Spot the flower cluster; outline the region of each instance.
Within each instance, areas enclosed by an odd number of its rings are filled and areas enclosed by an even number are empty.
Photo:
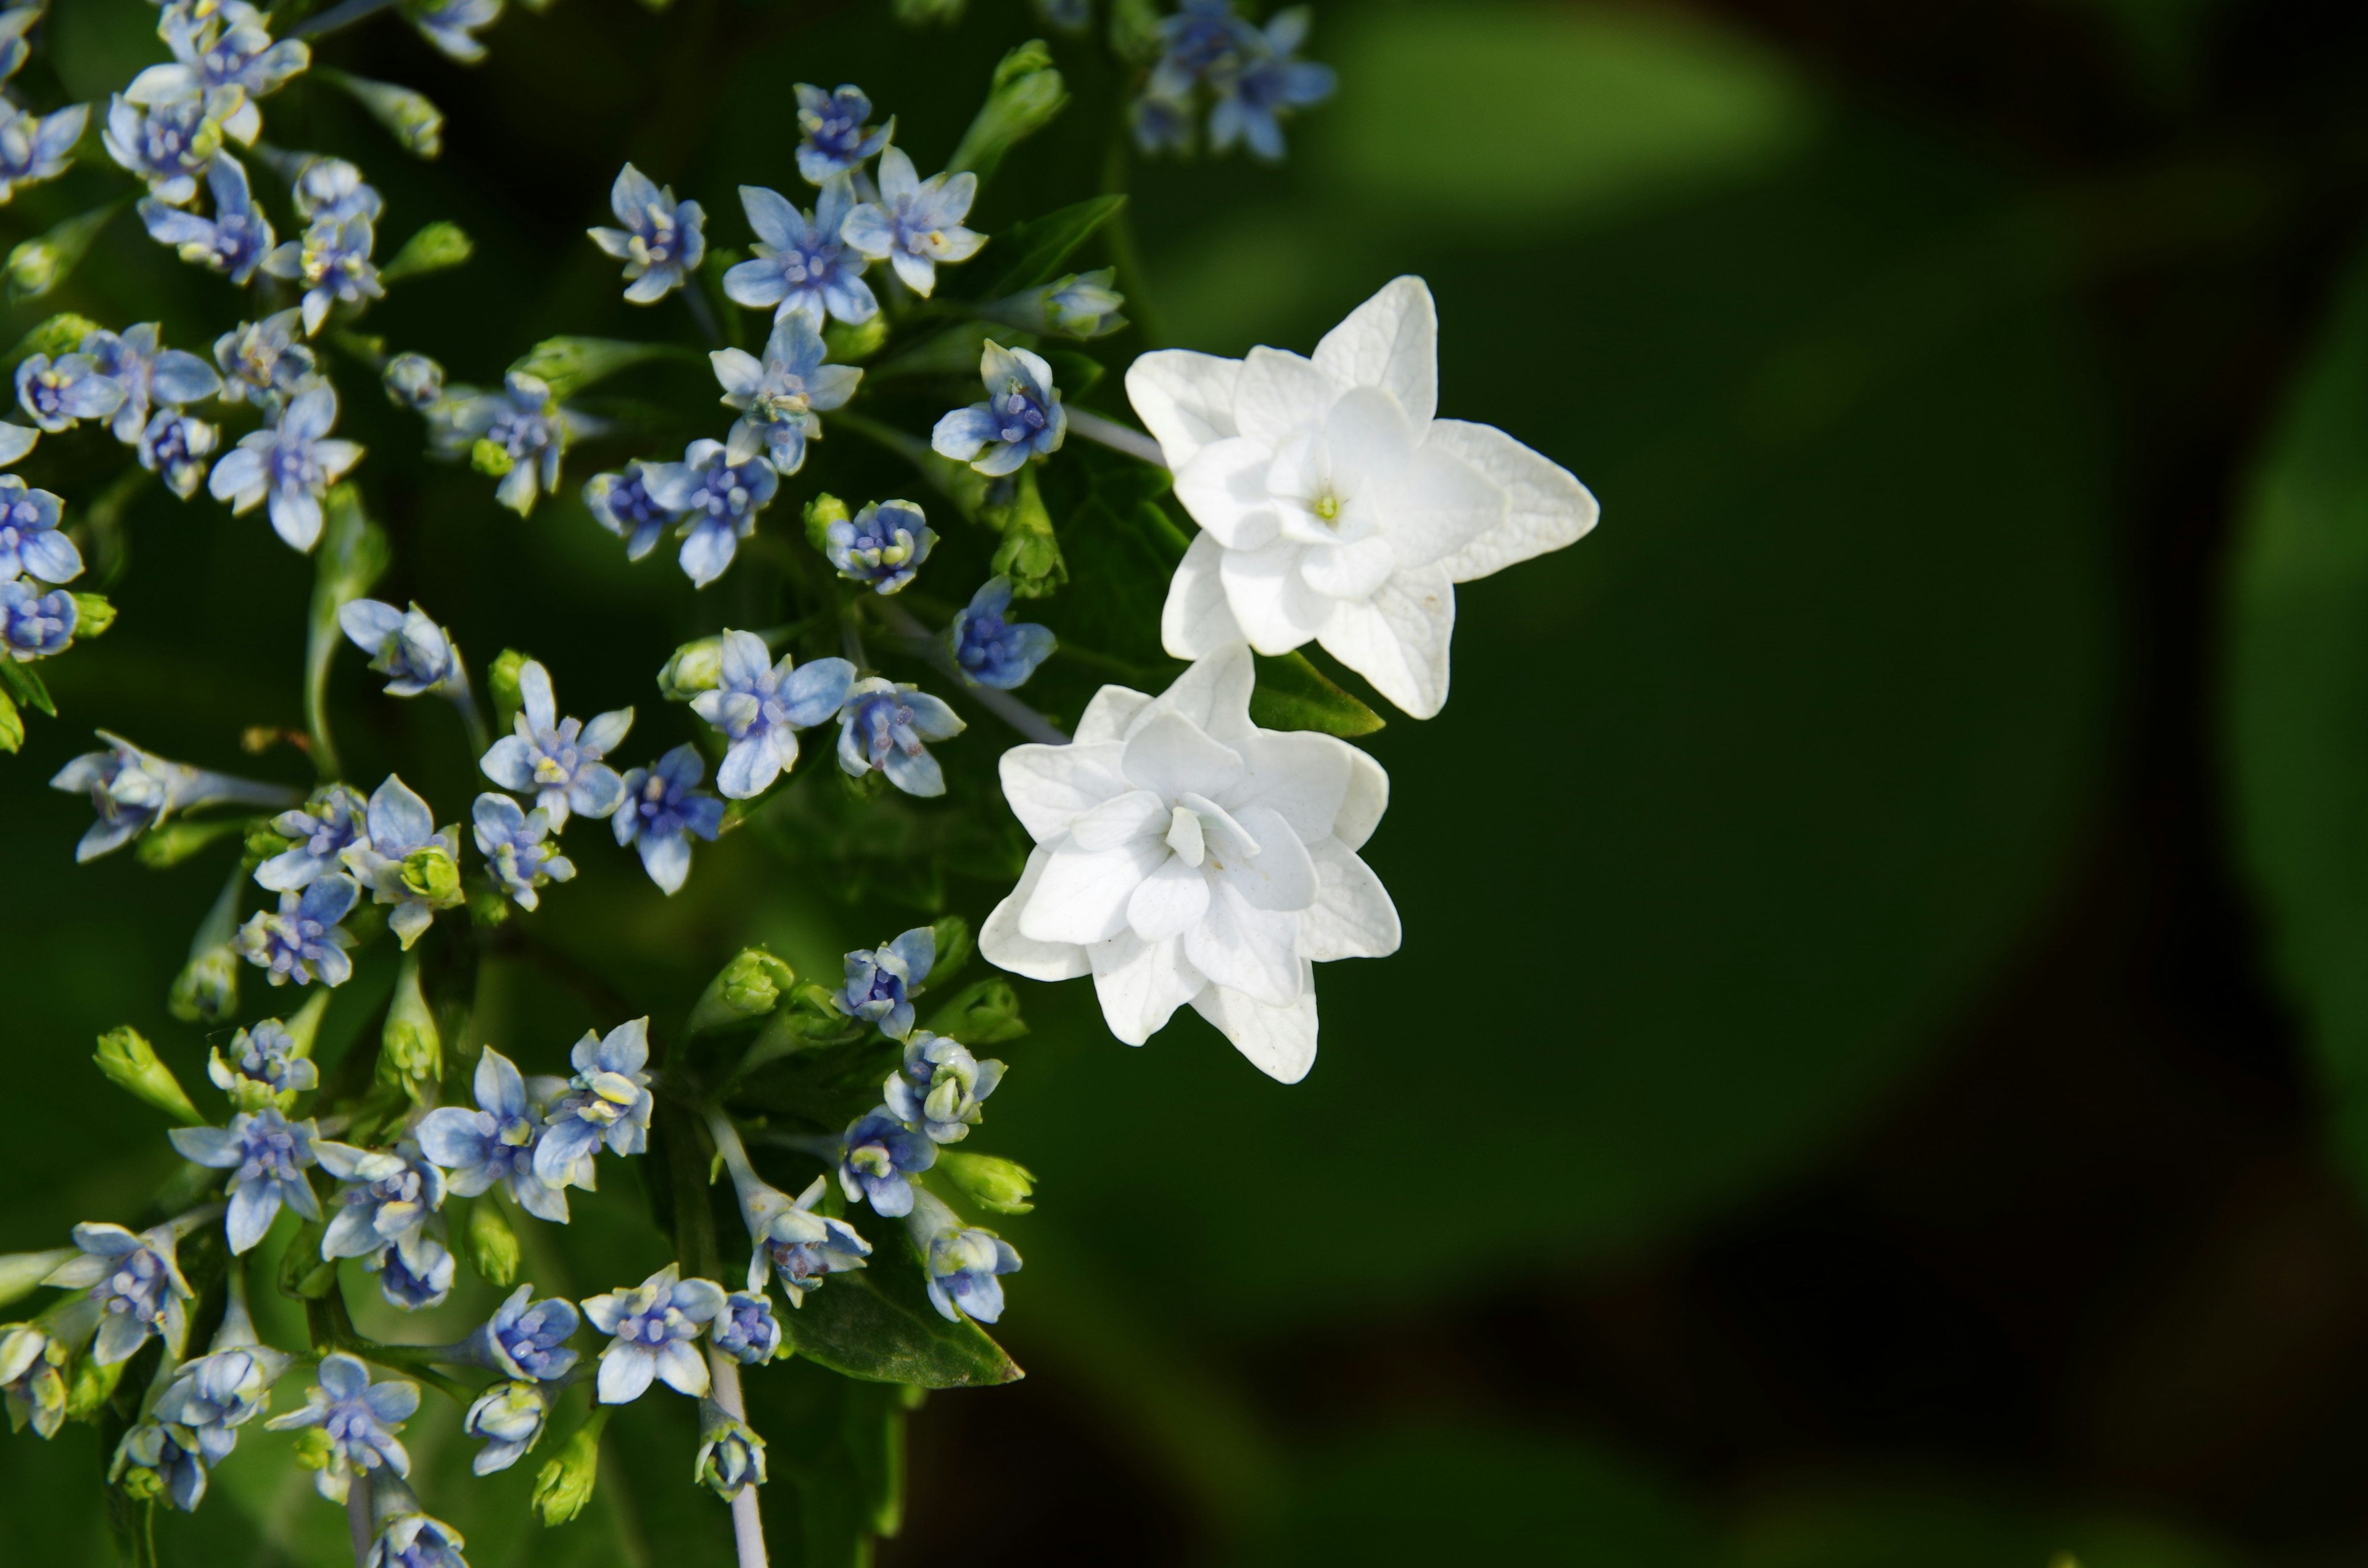
[[[1331,68],[1295,58],[1309,30],[1310,14],[1304,6],[1279,12],[1263,28],[1235,14],[1232,0],[1184,0],[1179,11],[1160,22],[1161,53],[1133,110],[1134,136],[1144,152],[1191,152],[1197,139],[1197,121],[1203,88],[1212,101],[1206,131],[1211,151],[1223,153],[1238,142],[1265,161],[1280,161],[1285,150],[1281,123],[1297,109],[1325,101],[1336,86]]]

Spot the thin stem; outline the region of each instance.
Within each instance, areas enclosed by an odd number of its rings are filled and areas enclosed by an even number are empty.
[[[1071,738],[1039,713],[1009,693],[973,682],[960,667],[941,642],[900,605],[882,601],[878,609],[906,647],[958,683],[965,695],[991,711],[1029,740],[1046,744],[1066,745]]]
[[[347,1520],[357,1568],[367,1568],[373,1534],[370,1506],[370,1483],[369,1471],[358,1469],[349,1478],[347,1503]]]
[[[474,756],[482,757],[491,747],[491,738],[484,720],[475,699],[471,677],[459,652],[454,650],[455,676],[447,684],[448,696],[459,712],[467,730]]]
[[[746,1484],[732,1497],[731,1504],[739,1568],[768,1568],[757,1484]],[[738,1366],[732,1358],[722,1353],[711,1341],[706,1346],[714,1402],[733,1419],[746,1425],[746,1415]]]
[[[711,347],[719,348],[724,346],[724,338],[713,310],[705,295],[700,278],[693,277],[686,280],[684,287],[679,290],[701,335]]]
[[[1091,412],[1071,407],[1066,409],[1069,430],[1074,434],[1165,470],[1167,466],[1162,448],[1153,437]]]
[[[301,38],[316,37],[359,22],[381,10],[391,8],[398,0],[344,0],[343,4],[337,5],[300,25],[290,36]]]

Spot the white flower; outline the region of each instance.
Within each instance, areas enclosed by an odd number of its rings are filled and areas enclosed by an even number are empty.
[[[1129,398],[1175,472],[1175,494],[1202,528],[1178,568],[1163,613],[1162,637],[1171,655],[1198,659],[1237,639],[1276,655],[1315,641],[1413,717],[1435,716],[1447,699],[1454,585],[1576,541],[1597,522],[1596,499],[1568,472],[1493,427],[1436,417],[1436,311],[1425,282],[1406,276],[1391,283],[1324,337],[1312,359],[1260,347],[1240,361],[1175,349],[1141,356],[1127,373]]]
[[[1019,745],[1001,758],[1003,791],[1036,844],[1017,889],[988,916],[979,948],[997,966],[1046,982],[1092,974],[1110,1029],[1127,1044],[1141,1044],[1188,1001],[1265,1073],[1296,1083],[1313,1064],[1318,1030],[1312,964],[1342,958],[1387,956],[1400,944],[1399,918],[1382,883],[1356,854],[1386,810],[1388,781],[1380,765],[1340,740],[1314,733],[1265,731],[1251,723],[1247,708],[1255,676],[1249,648],[1234,642],[1198,662],[1158,698],[1105,686],[1086,709],[1072,745]]]

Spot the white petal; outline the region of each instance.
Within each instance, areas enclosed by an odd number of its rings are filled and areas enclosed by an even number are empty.
[[[1301,996],[1291,1006],[1267,1006],[1238,992],[1211,984],[1193,999],[1195,1009],[1231,1041],[1251,1063],[1282,1084],[1301,1082],[1315,1062],[1319,1026],[1312,974]]]
[[[1125,380],[1129,398],[1146,429],[1159,441],[1170,470],[1183,468],[1206,443],[1237,435],[1232,410],[1241,361],[1184,350],[1161,350],[1142,355],[1131,365]]]
[[[1272,1006],[1287,1006],[1301,994],[1304,966],[1296,948],[1302,916],[1298,914],[1254,909],[1226,878],[1212,881],[1211,904],[1202,920],[1183,935],[1184,955],[1193,967],[1213,983],[1241,991]]]
[[[1019,916],[1039,886],[1042,867],[1051,851],[1041,847],[1031,851],[1019,885],[993,910],[978,934],[979,949],[991,963],[1024,977],[1049,982],[1077,978],[1091,971],[1086,948],[1076,944],[1039,942],[1019,932]]]
[[[1342,385],[1383,387],[1392,392],[1418,427],[1435,415],[1437,392],[1435,304],[1424,280],[1408,275],[1393,280],[1321,339],[1313,362]]]
[[[1292,353],[1259,347],[1247,356],[1235,389],[1234,415],[1240,435],[1271,450],[1279,448],[1291,437],[1320,421],[1342,388],[1308,360]]]
[[[1157,836],[1167,830],[1170,818],[1169,808],[1161,796],[1149,790],[1133,790],[1079,816],[1071,826],[1067,846],[1089,853],[1119,847],[1133,841]]]
[[[1198,534],[1178,567],[1162,611],[1161,632],[1164,650],[1178,658],[1199,659],[1227,644],[1245,640],[1227,602],[1219,568],[1224,551],[1212,534]],[[1089,707],[1087,720],[1080,720],[1078,739],[1087,739],[1086,724],[1094,710]]]
[[[1316,902],[1304,919],[1299,945],[1303,955],[1313,961],[1385,957],[1398,949],[1403,933],[1394,904],[1377,876],[1351,850],[1336,839],[1326,839],[1308,846],[1319,883]]]
[[[1140,1045],[1165,1025],[1177,1007],[1192,999],[1203,988],[1203,978],[1184,960],[1178,939],[1149,943],[1128,932],[1089,949],[1098,997],[1112,1034],[1125,1044]]]
[[[1228,745],[1255,732],[1247,710],[1256,679],[1255,665],[1247,644],[1235,641],[1199,659],[1154,701],[1146,706],[1130,722],[1129,733],[1140,732],[1163,713],[1174,713],[1189,720],[1210,737]]]
[[[1150,696],[1121,687],[1105,686],[1091,699],[1077,722],[1072,744],[1073,748],[1121,740],[1130,722],[1155,700]]]
[[[998,764],[1003,791],[1019,820],[1039,844],[1048,843],[1063,836],[1079,815],[1133,789],[1121,771],[1122,747],[1115,744],[1087,744],[1082,736],[1068,746],[1025,744],[1005,751]]]
[[[1258,551],[1225,551],[1220,562],[1220,574],[1230,608],[1253,649],[1271,656],[1292,651],[1321,633],[1329,623],[1338,601],[1320,596],[1306,585],[1299,569],[1306,546],[1280,540]]]
[[[1500,486],[1509,497],[1508,514],[1496,527],[1467,542],[1442,562],[1452,579],[1460,583],[1487,575],[1508,565],[1572,543],[1594,528],[1600,513],[1596,498],[1569,472],[1493,426],[1444,419],[1433,424],[1427,445],[1452,452]]]
[[[1403,565],[1423,566],[1454,554],[1502,529],[1509,515],[1509,501],[1504,488],[1440,444],[1427,443],[1374,499],[1385,534]]]
[[[1449,689],[1449,649],[1454,619],[1453,588],[1441,567],[1401,571],[1363,604],[1335,600],[1335,612],[1319,638],[1326,650],[1371,682],[1375,688],[1412,717],[1431,718],[1443,706]]]
[[[1235,437],[1211,442],[1174,475],[1176,497],[1200,526],[1227,549],[1256,550],[1273,540],[1280,528],[1280,516],[1268,481],[1276,458],[1270,448],[1247,438]]]
[[[1087,851],[1064,844],[1053,849],[1044,864],[1037,888],[1019,915],[1020,933],[1040,942],[1100,942],[1119,933],[1125,926],[1125,911],[1134,890],[1170,853],[1157,839],[1137,839],[1105,850]]]
[[[1376,828],[1388,805],[1389,783],[1384,768],[1368,754],[1342,744],[1351,759],[1351,770],[1345,796],[1332,829],[1333,836],[1352,851],[1361,847]]]
[[[1135,935],[1149,942],[1158,942],[1179,935],[1202,918],[1210,903],[1209,879],[1201,869],[1187,864],[1181,857],[1173,856],[1134,890],[1127,909],[1127,923]]]
[[[1267,807],[1279,813],[1293,834],[1306,844],[1333,835],[1360,752],[1340,739],[1310,732],[1260,732],[1235,743],[1248,767],[1248,776],[1217,801],[1237,816],[1252,807]]]
[[[1254,908],[1270,912],[1294,912],[1307,910],[1318,894],[1316,870],[1305,846],[1277,811],[1262,805],[1246,808],[1240,817],[1241,825],[1260,846],[1258,854],[1245,860],[1228,861],[1222,869],[1222,881]]]
[[[1214,740],[1185,716],[1170,709],[1155,714],[1136,730],[1125,744],[1123,768],[1130,782],[1170,803],[1188,790],[1216,798],[1233,788],[1247,773],[1240,755]],[[1160,831],[1165,832],[1167,812],[1158,812]]]
[[[1326,412],[1321,449],[1323,460],[1348,489],[1356,490],[1367,485],[1386,486],[1412,459],[1422,443],[1420,431],[1392,393],[1367,386],[1344,392]]]
[[[1306,546],[1299,568],[1304,581],[1313,591],[1328,597],[1360,601],[1370,597],[1402,563],[1390,538],[1376,533],[1352,544]]]

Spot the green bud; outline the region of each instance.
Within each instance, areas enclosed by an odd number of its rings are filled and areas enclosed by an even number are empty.
[[[591,1499],[597,1483],[599,1434],[609,1407],[600,1407],[570,1437],[556,1457],[543,1465],[535,1483],[532,1505],[547,1528],[557,1527],[576,1517]]]
[[[796,977],[791,967],[759,946],[742,949],[712,981],[690,1013],[686,1032],[691,1034],[708,1032],[758,1018],[773,1012],[783,992],[793,986]]]
[[[383,1031],[376,1076],[381,1084],[399,1086],[415,1102],[425,1103],[427,1088],[442,1076],[442,1039],[420,983],[417,958],[406,956],[399,971]]]
[[[168,995],[168,1009],[176,1019],[187,1024],[216,1025],[233,1016],[237,1009],[241,964],[235,948],[222,945],[191,957],[172,983]]]
[[[1158,8],[1155,0],[1111,0],[1108,40],[1114,54],[1134,65],[1147,65],[1158,58],[1164,48]]]
[[[100,594],[77,592],[73,595],[78,612],[74,633],[77,640],[95,639],[104,634],[116,621],[118,610],[106,597]]]
[[[267,820],[257,820],[248,826],[244,841],[243,858],[249,869],[291,847],[292,841],[271,828]],[[151,837],[157,835],[152,830]]]
[[[994,1212],[1009,1215],[1026,1214],[1032,1210],[1033,1175],[1016,1163],[1003,1157],[941,1149],[933,1173],[945,1178],[974,1204]]]
[[[68,1419],[87,1420],[94,1418],[112,1398],[129,1362],[122,1361],[101,1366],[93,1356],[76,1357],[70,1381],[64,1414]]]
[[[460,869],[450,853],[440,846],[430,845],[410,852],[404,859],[399,878],[407,891],[438,907],[449,907],[461,902]]]
[[[12,301],[44,297],[70,276],[85,256],[98,233],[123,205],[119,200],[62,222],[38,237],[17,244],[6,261],[7,294]]]
[[[544,382],[555,399],[564,399],[609,376],[658,358],[689,358],[690,351],[672,345],[580,336],[558,336],[541,341],[511,366],[511,373]]]
[[[318,1426],[301,1429],[295,1444],[295,1459],[300,1468],[314,1471],[326,1470],[332,1456],[332,1446],[325,1430]]]
[[[234,819],[203,823],[173,822],[153,830],[136,842],[135,852],[141,864],[153,869],[167,869],[181,864],[216,842],[239,831],[240,824]]]
[[[886,343],[891,333],[887,316],[882,312],[861,324],[852,325],[833,320],[825,330],[824,336],[829,358],[837,363],[860,364],[871,359]]]
[[[476,887],[469,891],[467,900],[470,917],[474,925],[487,928],[498,926],[510,917],[512,906],[509,899],[497,889]]]
[[[5,1307],[31,1294],[53,1269],[81,1255],[78,1248],[68,1247],[37,1252],[0,1255],[0,1307]]]
[[[803,513],[804,532],[809,543],[818,553],[827,550],[827,531],[832,525],[849,520],[849,514],[845,503],[826,493],[818,494],[804,506]]]
[[[1068,574],[1051,520],[1041,496],[1033,466],[997,484],[980,509],[980,519],[1004,536],[990,563],[993,573],[1010,578],[1016,597],[1042,597],[1067,581]]]
[[[728,1502],[747,1485],[763,1485],[767,1479],[766,1446],[763,1439],[744,1422],[730,1416],[711,1399],[701,1399],[701,1440],[696,1461],[695,1480]]]
[[[657,676],[657,683],[666,700],[689,702],[695,696],[717,688],[721,681],[722,638],[712,636],[679,645]]]
[[[523,702],[520,686],[520,672],[530,656],[517,650],[506,648],[496,656],[487,673],[488,694],[495,710],[496,731],[508,731]]]
[[[315,66],[313,74],[326,80],[352,97],[387,130],[406,151],[422,159],[433,160],[440,154],[444,115],[429,98],[409,88],[363,78],[333,68]]]
[[[939,1006],[925,1026],[932,1032],[946,1035],[976,1049],[1017,1039],[1029,1032],[1020,1018],[1019,996],[1007,980],[991,978],[974,983]]]
[[[515,460],[505,445],[487,437],[478,437],[471,447],[471,464],[476,472],[489,477],[499,478],[507,476],[515,465]]]
[[[134,1029],[125,1025],[99,1037],[94,1060],[103,1074],[120,1087],[185,1125],[201,1125],[205,1122],[168,1067],[158,1059],[149,1042]]]
[[[100,329],[100,324],[87,317],[70,312],[53,315],[35,326],[21,338],[6,355],[5,364],[11,367],[33,354],[46,354],[52,358],[74,351],[88,334]]]
[[[317,1038],[319,1028],[329,1003],[329,991],[324,987],[317,989],[295,1015],[285,1020],[284,1026],[291,1040],[291,1055],[298,1057],[310,1058]]]
[[[428,223],[415,233],[380,271],[381,282],[391,283],[458,267],[468,261],[473,254],[473,242],[460,226],[448,221]]]
[[[136,1464],[122,1464],[120,1459],[117,1467],[120,1472],[119,1488],[126,1497],[136,1503],[152,1504],[163,1497],[165,1488],[162,1472],[156,1469]]]
[[[0,753],[15,754],[21,747],[26,733],[22,716],[15,701],[4,688],[0,688]]]
[[[472,1267],[490,1283],[506,1289],[515,1281],[520,1259],[520,1246],[517,1235],[489,1192],[472,1202],[467,1223],[467,1243]]]
[[[1041,40],[1029,40],[1008,52],[996,67],[987,97],[947,165],[951,171],[973,171],[983,179],[989,177],[1012,147],[1050,122],[1070,101],[1061,73],[1054,68],[1049,48]]]

